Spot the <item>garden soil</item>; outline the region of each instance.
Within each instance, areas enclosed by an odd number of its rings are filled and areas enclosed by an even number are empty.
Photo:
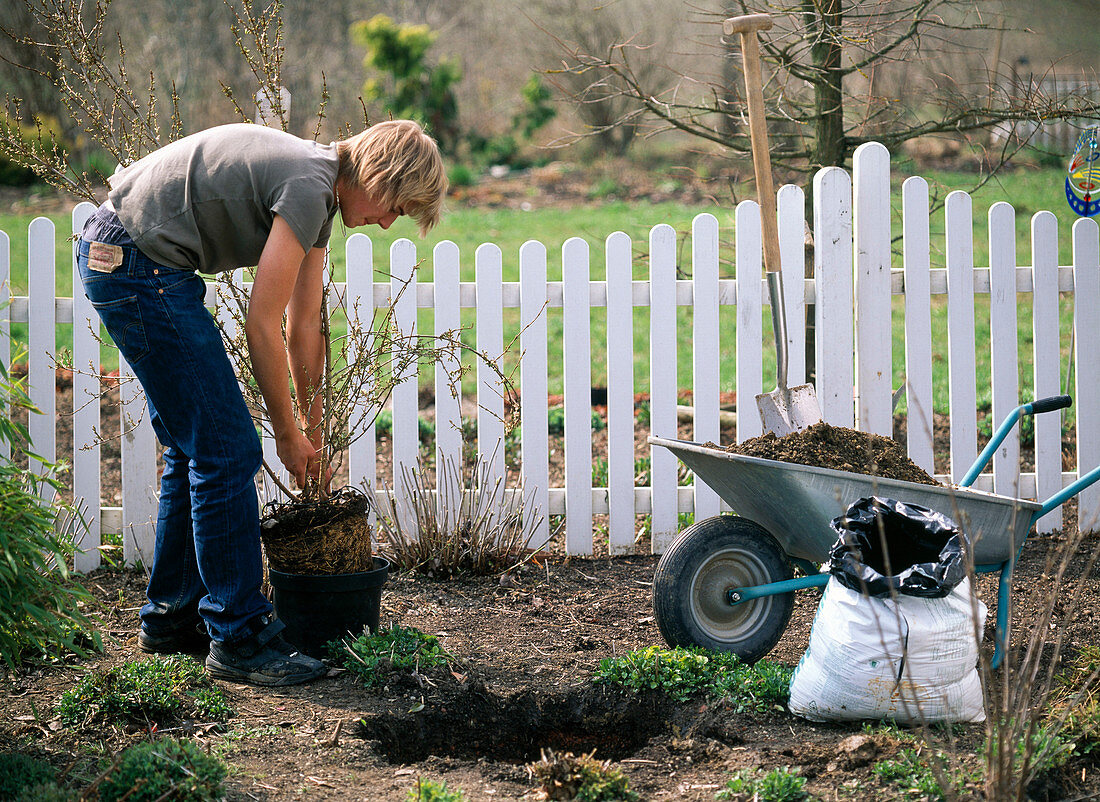
[[[742,455],[925,484],[939,484],[908,457],[902,445],[890,438],[821,422],[779,438],[772,432],[727,446],[723,450]],[[723,448],[713,443],[706,443],[710,447]]]
[[[606,539],[598,537],[595,558],[567,557],[558,541],[529,563],[505,575],[442,581],[411,574],[392,576],[382,592],[381,623],[414,627],[436,636],[457,661],[449,670],[392,678],[379,688],[367,689],[351,674],[333,668],[327,677],[306,686],[271,690],[220,682],[236,714],[225,733],[199,720],[176,730],[224,753],[231,767],[227,797],[232,800],[404,800],[420,780],[444,781],[473,801],[542,799],[527,766],[545,749],[590,753],[621,770],[642,800],[711,800],[734,771],[745,768],[797,767],[814,795],[826,800],[911,799],[902,788],[878,777],[871,767],[911,746],[912,735],[893,728],[812,724],[779,709],[749,715],[699,697],[680,703],[656,693],[634,698],[591,682],[599,660],[663,643],[653,618],[651,591],[656,560],[640,530],[637,556],[607,558]],[[0,683],[0,751],[15,749],[47,760],[59,769],[86,775],[95,756],[108,756],[150,734],[145,731],[111,731],[78,736],[62,728],[52,709],[60,695],[88,672],[144,657],[134,641],[145,578],[140,571],[104,568],[80,579],[96,599],[91,607],[106,644],[102,656],[27,667]],[[1017,648],[1042,608],[1052,602],[1068,631],[1064,661],[1100,639],[1100,576],[1081,574],[1085,553],[1100,541],[1090,536],[1070,569],[1071,581],[1085,585],[1081,603],[1071,609],[1067,592],[1050,596],[1051,559],[1067,541],[1057,533],[1029,540],[1016,571],[1013,622]],[[1100,762],[1094,757],[1077,757],[1033,790],[1034,799],[1072,799],[1100,789]],[[767,658],[793,667],[804,651],[820,594],[814,590],[798,593],[788,632]],[[951,752],[962,765],[977,768],[982,727],[957,727]],[[996,581],[985,576],[978,581],[980,596],[993,608]],[[103,479],[105,499],[117,498],[117,474],[108,470]],[[104,431],[117,426],[117,410],[106,405]],[[561,481],[561,447],[553,446],[554,476]],[[606,430],[594,435],[595,454],[606,448]],[[639,455],[648,451],[643,430],[636,443]],[[988,657],[992,620],[988,621],[983,651]],[[58,409],[72,408],[61,386]],[[59,454],[72,446],[60,438]]]

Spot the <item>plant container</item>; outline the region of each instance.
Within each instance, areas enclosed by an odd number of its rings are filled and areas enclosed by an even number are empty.
[[[325,646],[328,642],[360,635],[367,627],[372,633],[378,629],[382,588],[387,579],[390,562],[375,555],[373,568],[367,571],[330,575],[311,575],[288,573],[269,568],[269,576],[276,615],[287,626],[283,637],[305,654],[320,659],[326,656]]]

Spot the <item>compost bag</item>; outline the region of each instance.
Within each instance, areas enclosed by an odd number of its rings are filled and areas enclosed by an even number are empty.
[[[987,608],[972,595],[964,560],[969,541],[952,519],[928,508],[884,498],[861,498],[831,524],[838,535],[827,565],[830,577],[813,623],[809,645],[792,678],[789,707],[793,713],[814,721],[869,719],[890,719],[903,723],[985,720],[977,658]]]

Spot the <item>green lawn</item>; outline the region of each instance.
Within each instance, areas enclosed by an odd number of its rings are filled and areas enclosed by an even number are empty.
[[[505,281],[518,280],[518,254],[521,244],[535,238],[547,246],[549,279],[560,278],[561,245],[569,238],[577,235],[589,241],[593,279],[603,278],[604,239],[614,231],[625,231],[634,239],[635,279],[647,278],[648,230],[657,223],[670,223],[681,235],[681,265],[690,270],[688,239],[692,217],[703,211],[716,214],[723,229],[723,259],[732,258],[732,207],[617,202],[530,211],[503,209],[454,208],[447,213],[441,225],[424,240],[418,239],[413,221],[401,219],[388,231],[370,230],[377,266],[386,266],[389,245],[400,237],[412,238],[425,265],[419,271],[420,280],[431,281],[430,249],[443,239],[455,242],[460,247],[462,280],[474,280],[474,252],[481,243],[494,242],[502,249]],[[1020,264],[1030,263],[1030,215],[1047,208],[1059,217],[1060,262],[1067,265],[1071,259],[1070,227],[1075,218],[1062,197],[1062,170],[1051,168],[1012,171],[990,182],[974,196],[975,265],[982,266],[988,263],[987,212],[992,203],[1007,199],[1017,210],[1017,257]],[[27,259],[27,228],[30,218],[0,214],[0,229],[10,235],[13,288],[16,294],[26,293]],[[640,308],[635,315],[635,390],[648,390],[648,312]],[[978,296],[976,303],[979,387],[988,384],[988,316],[988,296]],[[724,334],[722,390],[734,389],[733,349],[734,309],[724,307],[720,315]],[[925,173],[935,198],[956,189],[969,189],[977,179],[972,173]],[[592,316],[593,383],[604,382],[604,315],[597,309]],[[1030,311],[1022,308],[1019,319],[1022,352],[1020,360],[1022,395],[1026,399],[1030,382]],[[680,387],[691,387],[691,335],[689,311],[681,310]],[[903,299],[897,298],[894,305],[896,326],[893,347],[895,387],[901,385],[904,370]],[[901,267],[901,183],[910,173],[898,168],[893,175],[894,202],[895,267]],[[68,243],[60,236],[57,251],[59,295],[72,294]],[[947,352],[935,354],[936,409],[947,409]],[[943,267],[943,209],[932,217],[933,267]],[[946,299],[941,295],[934,300],[933,333],[936,342],[946,344]],[[336,277],[341,281],[345,274],[343,241],[347,235],[337,222],[333,240],[333,263]],[[553,350],[561,335],[561,310],[550,310],[551,372],[560,362],[560,351]],[[1071,299],[1064,301],[1062,349],[1068,354]],[[506,319],[505,341],[520,328],[518,311],[510,310]],[[68,234],[69,215],[53,217],[60,233]],[[432,330],[431,314],[425,309],[419,318],[423,332]],[[764,369],[765,385],[774,375],[774,363],[768,355]],[[13,325],[14,340],[26,340],[26,325]],[[71,327],[59,327],[58,339],[71,338]],[[105,350],[103,362],[113,368],[115,355]],[[473,312],[464,312],[463,324],[473,323]],[[560,392],[560,378],[552,381],[551,392]],[[726,266],[722,275],[732,275],[732,267]],[[979,400],[989,393],[979,389]],[[381,270],[375,280],[385,280]]]

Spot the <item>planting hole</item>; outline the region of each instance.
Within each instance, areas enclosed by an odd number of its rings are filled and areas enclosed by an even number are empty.
[[[378,748],[391,763],[415,763],[433,755],[472,758],[484,757],[522,764],[539,758],[540,748],[583,754],[597,748],[599,759],[617,760],[635,753],[652,736],[666,732],[674,704],[662,694],[644,699],[629,697],[601,688],[588,688],[565,694],[541,694],[527,692],[504,698],[476,686],[459,695],[414,713],[371,714],[360,720],[359,736],[379,743]]]

